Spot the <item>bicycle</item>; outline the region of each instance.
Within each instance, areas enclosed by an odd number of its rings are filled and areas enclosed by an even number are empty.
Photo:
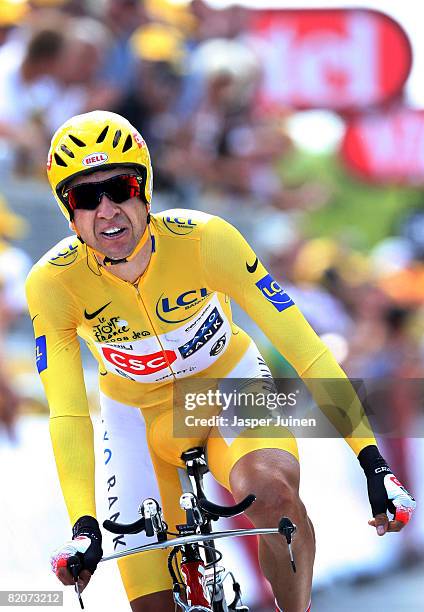
[[[249,608],[242,603],[241,588],[232,572],[226,571],[224,565],[218,565],[224,556],[215,548],[215,540],[230,537],[257,535],[279,534],[285,537],[288,547],[292,571],[297,572],[291,544],[296,531],[296,525],[287,517],[282,517],[277,528],[241,529],[212,532],[212,522],[221,518],[230,518],[242,513],[255,502],[255,495],[251,494],[235,505],[229,506],[217,505],[206,498],[203,487],[203,477],[208,471],[203,448],[198,447],[187,450],[181,456],[186,468],[179,468],[183,490],[180,500],[180,506],[186,513],[186,524],[176,525],[177,533],[169,531],[160,506],[154,498],[146,498],[137,510],[142,517],[130,524],[121,524],[106,519],[103,523],[103,528],[115,534],[135,534],[145,531],[146,535],[157,539],[156,543],[145,545],[103,557],[102,562],[149,550],[172,548],[168,558],[168,567],[173,583],[173,597],[176,606],[184,612],[227,612],[231,611],[248,612]],[[81,608],[84,608],[77,580],[81,565],[80,560],[76,555],[68,559],[68,566],[75,580],[75,587]],[[234,595],[232,602],[227,603],[223,585],[227,577],[231,577]],[[179,552],[182,560],[176,559]],[[203,549],[204,560],[200,553]],[[168,540],[168,535],[175,536]]]

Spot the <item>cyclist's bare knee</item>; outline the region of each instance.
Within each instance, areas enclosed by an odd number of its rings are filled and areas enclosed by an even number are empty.
[[[171,590],[154,593],[140,597],[130,602],[131,608],[133,612],[168,612],[174,608],[173,597]]]
[[[299,466],[297,460],[287,452],[276,449],[264,449],[247,454],[241,458],[234,467],[230,475],[231,490],[237,502],[249,493],[254,493],[257,497],[257,501],[246,513],[255,525],[261,525],[262,519],[269,520],[278,520],[283,512],[296,514],[297,520],[306,518],[305,509],[299,497]]]

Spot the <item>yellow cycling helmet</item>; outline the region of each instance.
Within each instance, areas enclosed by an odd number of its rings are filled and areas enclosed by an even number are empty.
[[[68,221],[72,221],[73,215],[63,195],[64,189],[68,182],[75,177],[102,169],[106,169],[123,166],[128,167],[134,167],[136,174],[143,178],[144,188],[143,192],[145,202],[149,210],[152,196],[152,182],[153,176],[149,152],[146,144],[139,132],[123,117],[113,112],[97,110],[72,117],[59,128],[53,136],[47,162],[47,175],[55,197],[63,213]]]

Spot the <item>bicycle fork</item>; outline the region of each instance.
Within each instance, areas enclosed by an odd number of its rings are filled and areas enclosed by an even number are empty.
[[[181,566],[181,571],[186,588],[187,604],[182,601],[179,588],[174,588],[174,599],[176,604],[185,612],[190,612],[194,610],[197,612],[228,612],[229,609],[226,604],[223,586],[221,580],[207,575],[205,566],[198,549],[197,545],[190,544],[183,547],[181,551],[182,557]],[[209,597],[212,597],[212,603],[209,602]]]

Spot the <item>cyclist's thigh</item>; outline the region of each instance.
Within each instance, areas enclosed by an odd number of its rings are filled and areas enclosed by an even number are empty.
[[[124,523],[132,522],[139,518],[137,511],[142,500],[148,497],[158,500],[171,527],[178,522],[183,522],[181,511],[178,506],[181,487],[176,468],[161,461],[149,447],[146,436],[146,422],[139,408],[114,401],[102,394],[101,401],[103,432],[103,448],[105,469],[104,484],[104,515],[111,520]],[[128,556],[118,560],[118,565],[126,592],[130,601],[146,595],[171,589],[172,584],[167,567],[167,553],[164,549]],[[105,554],[127,550],[153,541],[144,534],[117,536],[105,531],[104,547]]]
[[[168,612],[174,609],[174,604],[172,591],[169,590],[155,593],[141,597],[131,601],[131,606],[132,612]]]
[[[272,425],[258,426],[252,429],[244,424],[236,426],[217,426],[212,428],[206,445],[208,465],[213,477],[230,491],[229,475],[232,469],[240,458],[253,451],[261,449],[278,449],[288,452],[298,460],[298,450],[296,440],[292,433],[286,428]],[[271,373],[256,345],[252,342],[244,355],[234,369],[228,374],[227,379],[233,381],[238,379],[237,390],[246,393],[261,391],[261,384],[265,393],[272,393],[276,391],[272,379]],[[242,409],[231,407],[225,412],[228,423],[232,423],[234,415],[242,415]],[[266,412],[262,412],[260,416],[266,416]],[[226,386],[225,380],[222,386]],[[230,386],[234,386],[231,381]]]

